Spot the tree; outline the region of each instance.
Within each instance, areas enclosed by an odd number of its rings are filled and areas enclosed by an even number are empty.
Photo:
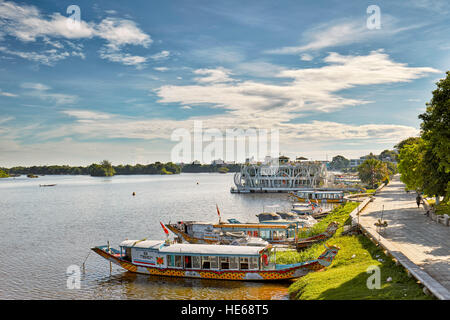
[[[426,112],[418,116],[422,119],[421,128],[421,135],[426,144],[424,156],[424,173],[427,177],[424,181],[424,192],[430,195],[434,195],[437,197],[444,195],[447,200],[450,198],[450,71],[447,71],[447,76],[436,83],[437,87],[432,93],[433,95],[431,100],[427,105]]]
[[[410,137],[408,138],[403,140],[394,146],[394,149],[395,147],[400,154],[401,149],[407,144],[415,143],[419,141],[422,138],[418,137]]]
[[[412,140],[408,143],[403,144],[400,150],[399,159],[398,169],[401,175],[400,180],[405,183],[407,189],[421,191],[423,190],[424,180],[424,157],[425,143],[422,138]]]
[[[341,170],[349,166],[350,161],[344,157],[340,155],[336,155],[338,156],[333,157],[331,163],[330,161],[329,168],[332,170]]]
[[[93,164],[89,167],[89,171],[91,176],[112,176],[116,173],[110,162],[106,160],[103,160],[101,164]]]
[[[358,173],[360,180],[364,183],[368,184],[370,188],[374,188],[382,181],[389,177],[387,165],[381,161],[377,159],[366,159],[358,168]]]
[[[6,173],[6,172],[1,169],[0,170],[0,178],[5,178],[10,176]]]
[[[383,153],[382,151],[378,157],[378,159],[379,159],[385,162],[387,161],[392,162],[398,162],[398,155],[396,151],[392,150],[384,150]]]

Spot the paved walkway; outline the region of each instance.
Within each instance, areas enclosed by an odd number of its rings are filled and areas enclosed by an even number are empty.
[[[388,185],[378,192],[373,202],[369,203],[361,213],[359,222],[367,229],[376,230],[374,223],[380,218],[383,211],[383,220],[388,221],[388,226],[381,235],[410,260],[438,282],[450,292],[450,227],[448,227],[433,221],[424,215],[425,212],[422,206],[418,209],[415,199],[415,193],[406,193],[404,190],[404,185],[399,179],[398,174]]]

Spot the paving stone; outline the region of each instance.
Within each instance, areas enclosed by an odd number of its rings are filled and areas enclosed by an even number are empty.
[[[364,227],[376,232],[376,228],[373,224],[383,215],[383,220],[388,221],[388,226],[382,234],[383,238],[388,241],[405,255],[408,259],[430,275],[445,288],[450,291],[450,227],[434,222],[428,217],[424,215],[425,211],[421,205],[418,209],[415,200],[415,195],[404,192],[404,185],[399,179],[397,174],[389,184],[380,191],[378,191],[374,201],[368,204],[365,209],[361,212],[360,218],[360,222]]]

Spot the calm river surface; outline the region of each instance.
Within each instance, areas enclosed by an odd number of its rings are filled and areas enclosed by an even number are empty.
[[[81,266],[92,246],[105,244],[108,240],[114,248],[125,239],[165,239],[159,222],[190,220],[217,221],[216,202],[221,212],[222,219],[237,218],[243,221],[257,221],[255,214],[262,212],[264,207],[277,204],[288,209],[290,203],[286,194],[232,194],[228,191],[233,184],[233,174],[184,174],[169,176],[150,175],[119,176],[104,178],[85,176],[44,176],[34,179],[23,177],[0,179],[0,236],[1,242],[0,257],[0,299],[287,299],[287,288],[290,283],[263,283],[167,278],[133,274],[114,265],[110,275],[109,262],[92,252],[86,261],[86,271],[81,277],[81,289],[68,289],[66,270],[71,265]],[[39,184],[58,184],[53,187],[39,187]]]

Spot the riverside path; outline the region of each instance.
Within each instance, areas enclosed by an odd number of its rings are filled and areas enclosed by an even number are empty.
[[[370,232],[379,236],[375,223],[383,214],[383,220],[388,221],[388,226],[381,233],[381,238],[389,247],[389,251],[398,252],[400,257],[406,257],[405,261],[421,274],[426,282],[429,278],[428,287],[433,287],[445,299],[450,299],[450,227],[434,222],[426,216],[423,207],[418,208],[415,199],[415,193],[405,193],[405,186],[396,175],[389,184],[377,192],[375,199],[367,205],[360,215],[359,223]]]

